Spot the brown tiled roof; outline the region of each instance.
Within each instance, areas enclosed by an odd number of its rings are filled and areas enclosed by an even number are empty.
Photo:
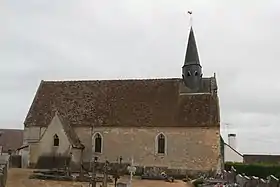
[[[217,94],[214,93],[213,82],[210,78],[203,79],[203,86],[201,91],[206,93],[190,94],[187,88],[185,89],[181,79],[175,79],[158,79],[136,80],[112,80],[90,81],[42,81],[39,87],[31,107],[24,122],[25,126],[47,126],[51,120],[54,110],[58,109],[62,117],[68,121],[71,126],[136,126],[134,127],[148,126],[152,127],[159,126],[165,127],[176,126],[219,126],[219,104]]]
[[[62,125],[65,133],[69,140],[71,145],[75,148],[79,149],[83,149],[85,148],[83,144],[81,142],[77,135],[73,129],[68,123],[67,120],[63,119],[63,116],[62,118],[58,111],[56,111],[56,113],[61,122]]]
[[[3,148],[3,152],[6,153],[7,153],[9,149],[13,150],[13,151],[17,149],[23,145],[23,130],[17,129],[0,129],[0,146],[4,147]]]

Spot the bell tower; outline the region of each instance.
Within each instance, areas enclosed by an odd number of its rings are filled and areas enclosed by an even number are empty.
[[[199,91],[200,87],[201,87],[202,77],[202,67],[200,64],[200,62],[197,48],[194,33],[193,29],[191,26],[190,31],[188,41],[185,58],[184,64],[182,68],[182,74],[184,83],[186,87],[190,88],[193,92]]]
[[[191,27],[189,35],[188,43],[186,53],[184,65],[182,69],[183,77],[183,79],[185,86],[189,88],[195,92],[199,90],[201,85],[202,75],[202,68],[200,64],[197,47],[196,45],[193,28]]]

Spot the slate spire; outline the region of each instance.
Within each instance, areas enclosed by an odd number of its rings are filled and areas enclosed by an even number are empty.
[[[186,51],[184,66],[187,65],[196,64],[200,65],[199,57],[198,52],[198,51],[195,38],[193,28],[191,27],[189,34],[188,43]]]
[[[201,67],[199,58],[198,51],[194,34],[193,28],[191,27],[190,29],[187,47],[186,51],[184,64],[182,68],[182,73],[183,79],[185,86],[189,88],[195,92],[199,91],[200,87],[201,87],[202,77],[202,67]]]

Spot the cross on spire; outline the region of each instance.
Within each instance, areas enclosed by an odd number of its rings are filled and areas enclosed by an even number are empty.
[[[192,11],[188,11],[188,13],[190,17],[190,27],[192,27]]]

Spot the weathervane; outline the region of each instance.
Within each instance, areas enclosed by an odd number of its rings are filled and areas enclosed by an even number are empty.
[[[188,13],[190,16],[190,27],[192,27],[192,11],[188,11]]]

